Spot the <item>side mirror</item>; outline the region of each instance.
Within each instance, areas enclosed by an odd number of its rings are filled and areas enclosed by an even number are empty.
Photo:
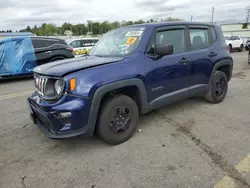
[[[175,47],[171,44],[168,44],[166,45],[157,46],[156,49],[156,54],[162,57],[166,55],[170,55],[173,54],[174,48]]]

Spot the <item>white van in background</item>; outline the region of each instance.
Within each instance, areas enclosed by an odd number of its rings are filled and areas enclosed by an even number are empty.
[[[82,55],[88,53],[93,46],[98,42],[99,38],[78,38],[74,39],[69,39],[65,40],[67,44],[73,48],[73,51],[74,55]]]

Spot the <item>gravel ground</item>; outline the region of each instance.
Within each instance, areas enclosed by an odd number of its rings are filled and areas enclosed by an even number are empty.
[[[197,188],[205,188],[214,187],[225,175],[234,179],[234,187],[250,187],[250,176],[247,171],[250,166],[250,162],[243,165],[244,174],[235,167],[244,157],[250,153],[250,118],[248,114],[250,110],[250,67],[247,63],[247,52],[232,53],[234,60],[234,72],[232,80],[229,84],[229,89],[226,99],[221,104],[213,105],[196,98],[184,101],[164,107],[140,118],[140,126],[141,132],[137,132],[129,141],[118,146],[111,146],[104,143],[96,137],[89,139],[80,137],[64,140],[52,140],[44,136],[42,132],[29,119],[25,100],[33,88],[33,79],[16,79],[9,81],[0,81],[0,125],[1,129],[0,136],[0,187],[7,188],[86,188],[135,188],[139,187],[152,188],[180,188],[184,187]]]

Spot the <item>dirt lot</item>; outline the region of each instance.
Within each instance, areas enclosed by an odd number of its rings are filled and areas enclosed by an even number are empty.
[[[34,126],[29,118],[25,100],[33,89],[33,83],[31,79],[4,81],[0,83],[0,168],[0,188],[7,188],[85,188],[159,188],[180,188],[184,187],[197,188],[204,188],[215,187],[219,188],[244,187],[250,187],[250,134],[250,99],[250,67],[247,63],[247,52],[240,53],[236,52],[232,54],[234,59],[234,73],[233,78],[229,85],[228,95],[223,103],[216,105],[209,104],[199,99],[191,99],[168,106],[141,117],[139,127],[142,131],[136,133],[130,140],[120,146],[110,146],[104,143],[97,138],[85,139],[81,137],[65,140],[52,140],[44,136],[38,128]]]

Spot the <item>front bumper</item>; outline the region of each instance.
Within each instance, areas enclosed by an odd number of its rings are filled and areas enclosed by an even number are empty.
[[[34,100],[34,96],[38,97],[35,94],[27,99],[28,106],[30,113],[30,117],[34,124],[36,124],[44,133],[47,137],[56,139],[73,137],[84,134],[86,136],[93,136],[93,128],[88,125],[88,121],[89,111],[91,103],[89,99],[85,99],[79,98],[75,96],[65,96],[58,102],[54,104],[50,104],[44,101],[39,103]],[[70,117],[61,117],[60,113],[66,113],[71,113]]]

